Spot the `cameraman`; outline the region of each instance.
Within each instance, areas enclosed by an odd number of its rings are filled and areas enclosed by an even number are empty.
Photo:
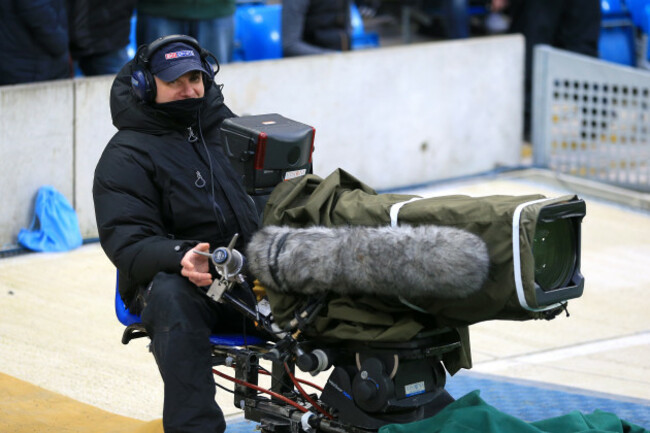
[[[163,424],[165,432],[223,432],[226,427],[222,411],[216,403],[209,337],[212,332],[241,332],[245,325],[243,317],[229,306],[212,301],[197,288],[211,285],[214,274],[207,257],[193,253],[193,249],[204,251],[228,244],[235,233],[240,233],[238,248],[242,248],[258,227],[258,213],[222,150],[220,132],[221,121],[235,115],[224,103],[221,87],[215,84],[212,65],[207,60],[213,56],[188,36],[174,35],[161,38],[139,49],[134,59],[126,64],[117,75],[111,89],[110,102],[113,124],[119,129],[106,146],[95,170],[93,193],[98,230],[102,248],[119,271],[119,292],[131,312],[139,313],[151,340],[151,348],[164,382]]]

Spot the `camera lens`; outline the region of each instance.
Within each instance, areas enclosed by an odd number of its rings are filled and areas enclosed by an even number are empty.
[[[574,228],[571,219],[559,219],[551,222],[541,221],[537,223],[533,243],[533,251],[535,280],[543,291],[549,291],[564,287],[569,283],[574,273],[576,262],[576,241]]]

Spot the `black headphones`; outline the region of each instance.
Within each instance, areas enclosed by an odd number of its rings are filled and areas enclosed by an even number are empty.
[[[217,58],[209,51],[201,47],[196,39],[186,35],[168,35],[157,39],[149,44],[141,45],[136,52],[132,68],[131,83],[133,92],[138,99],[148,103],[154,101],[156,97],[156,86],[154,77],[150,70],[150,59],[153,54],[165,45],[176,42],[182,42],[196,49],[200,56],[202,64],[209,75],[204,77],[204,84],[206,91],[213,83],[215,75],[219,72],[220,67]],[[216,65],[216,72],[213,68],[211,63],[207,59],[212,58]]]

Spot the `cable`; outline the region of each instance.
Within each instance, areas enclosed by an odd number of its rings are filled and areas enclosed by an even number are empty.
[[[198,134],[204,149],[205,150],[210,172],[210,181],[212,204],[213,209],[216,218],[222,222],[225,228],[226,224],[224,215],[217,202],[215,196],[215,184],[214,173],[211,155],[204,139],[203,134],[201,123],[201,113],[199,109],[199,113],[197,117],[198,129]]]
[[[234,394],[234,391],[230,389],[229,389],[222,385],[218,383],[215,383],[216,386],[221,389],[229,393]]]
[[[333,416],[322,408],[321,406],[306,393],[300,385],[298,380],[294,376],[291,372],[289,368],[287,363],[285,361],[284,366],[287,373],[296,387],[304,398],[315,408],[323,415],[329,419],[333,419]]]
[[[323,388],[318,385],[313,383],[296,377],[295,379],[299,382],[309,386],[317,390],[322,392]],[[260,366],[258,372],[262,374],[268,375],[272,377],[278,381],[280,381],[279,379],[266,369],[264,367]]]
[[[278,382],[282,382],[283,380],[275,375],[267,369],[260,365],[258,365],[258,373],[265,375],[270,376]],[[301,383],[311,387],[323,393],[323,388],[315,383],[302,379],[298,378],[294,376],[295,380]],[[237,365],[234,363],[229,366],[234,369]],[[290,391],[297,395],[296,391]],[[289,385],[285,381],[284,385]]]
[[[278,377],[268,370],[260,365],[258,365],[258,374],[266,375],[271,377],[272,379],[286,387],[287,389],[285,396],[290,393],[297,398],[301,395],[295,390],[291,381],[284,380],[287,378]]]
[[[227,375],[213,368],[212,370],[214,374],[231,381],[237,384],[245,386],[255,390],[261,392],[268,394],[294,407],[302,412],[309,412],[308,409],[289,399],[279,394],[269,390],[267,390],[258,386],[244,381]]]

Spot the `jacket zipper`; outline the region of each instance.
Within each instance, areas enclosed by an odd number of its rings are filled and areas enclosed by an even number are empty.
[[[198,139],[192,128],[193,127],[188,127],[188,142],[193,143],[197,141]]]
[[[199,170],[196,170],[196,174],[197,178],[195,181],[195,186],[199,188],[203,188],[206,184],[206,181],[202,176]]]
[[[211,193],[210,196],[217,219],[217,223],[220,227],[222,232],[227,225],[224,214],[220,206],[215,199],[214,188],[214,182],[211,157],[203,138],[199,127],[199,135],[201,135],[201,140],[204,147],[210,168]],[[206,181],[203,177],[198,169],[196,171],[197,178],[194,185],[200,188],[206,185]],[[191,127],[188,127],[188,142],[193,143],[197,142],[199,138],[195,133]],[[223,224],[219,224],[220,221]]]

